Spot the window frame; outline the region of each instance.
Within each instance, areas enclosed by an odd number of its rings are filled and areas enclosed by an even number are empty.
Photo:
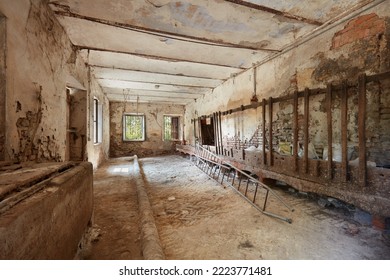
[[[93,101],[93,112],[92,116],[93,120],[93,141],[94,145],[97,145],[102,143],[103,129],[103,112],[102,105],[98,98],[94,96]]]
[[[162,134],[162,140],[165,141],[182,141],[182,135],[183,127],[182,120],[183,116],[178,114],[164,114],[163,117]],[[167,117],[174,118],[178,118],[178,131],[177,133],[179,138],[165,139],[165,118]]]
[[[146,141],[146,119],[145,114],[139,113],[124,113],[122,117],[122,141],[127,142],[142,142]],[[126,139],[126,117],[128,116],[133,116],[142,117],[142,139]]]

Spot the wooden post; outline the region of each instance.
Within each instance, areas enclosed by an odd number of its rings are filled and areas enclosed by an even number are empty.
[[[266,111],[266,101],[264,98],[262,101],[262,139],[262,145],[263,165],[266,165],[266,144],[265,146],[266,138],[266,131],[265,127],[266,121],[265,123]]]
[[[221,116],[222,114],[219,110],[218,114],[219,120],[218,122],[219,126],[219,130],[220,136],[219,134],[220,144],[220,148],[222,152],[223,148],[223,144],[222,129],[222,125]]]
[[[196,138],[196,121],[197,121],[195,117],[193,120],[194,127],[193,132],[194,142]]]
[[[308,156],[309,128],[309,93],[310,93],[308,88],[306,88],[304,92],[304,169],[305,173],[308,173]]]
[[[298,93],[297,90],[294,94],[293,105],[293,147],[294,167],[294,171],[298,172],[299,171],[298,166],[298,122]]]
[[[273,145],[272,140],[273,142],[273,130],[272,126],[273,116],[273,101],[271,96],[269,99],[269,136],[269,165],[272,166],[273,164]]]
[[[358,126],[359,148],[359,183],[362,188],[366,185],[367,173],[366,175],[367,170],[366,153],[366,133],[365,129],[366,107],[366,76],[367,75],[363,74],[359,76],[358,87],[358,113],[359,111],[358,118]]]
[[[203,144],[202,141],[201,124],[201,117],[198,117],[198,141],[201,146]]]
[[[332,141],[333,135],[332,137],[333,132],[332,125],[332,85],[328,83],[327,88],[326,102],[327,114],[327,132],[328,150],[327,154],[328,158],[327,164],[328,172],[328,179],[333,179],[333,160],[332,145]]]
[[[216,154],[219,154],[219,143],[217,129],[218,128],[217,123],[216,115],[217,114],[213,113],[213,127],[214,137],[214,141],[216,149]]]
[[[348,126],[347,120],[348,116],[348,111],[347,113],[348,107],[347,103],[348,99],[348,91],[347,82],[343,81],[342,85],[341,100],[341,136],[342,156],[341,166],[342,166],[341,172],[341,176],[342,180],[346,182],[348,179],[348,141],[347,134],[348,130],[347,126]]]

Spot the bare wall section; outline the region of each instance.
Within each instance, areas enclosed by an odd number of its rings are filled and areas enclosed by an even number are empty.
[[[5,156],[4,151],[5,153],[5,145],[6,123],[6,97],[5,99],[6,93],[6,20],[0,12],[0,161],[4,160]]]
[[[175,150],[175,142],[167,141],[163,141],[163,115],[175,115],[184,116],[184,106],[180,105],[157,104],[145,103],[129,103],[111,102],[110,105],[110,156],[114,157],[136,155],[140,157],[147,156],[171,153]],[[145,126],[146,132],[145,137],[145,141],[123,141],[123,133],[122,119],[124,113],[137,113],[145,115]],[[181,123],[183,124],[183,118],[180,118]]]

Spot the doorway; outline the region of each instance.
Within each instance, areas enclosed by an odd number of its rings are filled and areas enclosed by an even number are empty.
[[[204,118],[200,120],[201,132],[201,139],[202,145],[208,145],[213,146],[215,145],[215,141],[214,136],[215,135],[214,128],[214,121],[212,117],[207,117],[209,118]]]
[[[85,90],[83,90],[72,88],[67,88],[67,101],[68,109],[67,113],[68,117],[67,126],[67,160],[74,161],[86,161],[86,140],[87,106],[87,95]]]

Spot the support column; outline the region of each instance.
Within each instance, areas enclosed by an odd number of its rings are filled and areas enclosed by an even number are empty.
[[[362,188],[366,185],[367,175],[366,149],[366,131],[365,127],[366,115],[366,76],[367,75],[363,74],[359,76],[358,85],[358,105],[359,109],[358,120],[358,126],[359,148],[359,183]]]

